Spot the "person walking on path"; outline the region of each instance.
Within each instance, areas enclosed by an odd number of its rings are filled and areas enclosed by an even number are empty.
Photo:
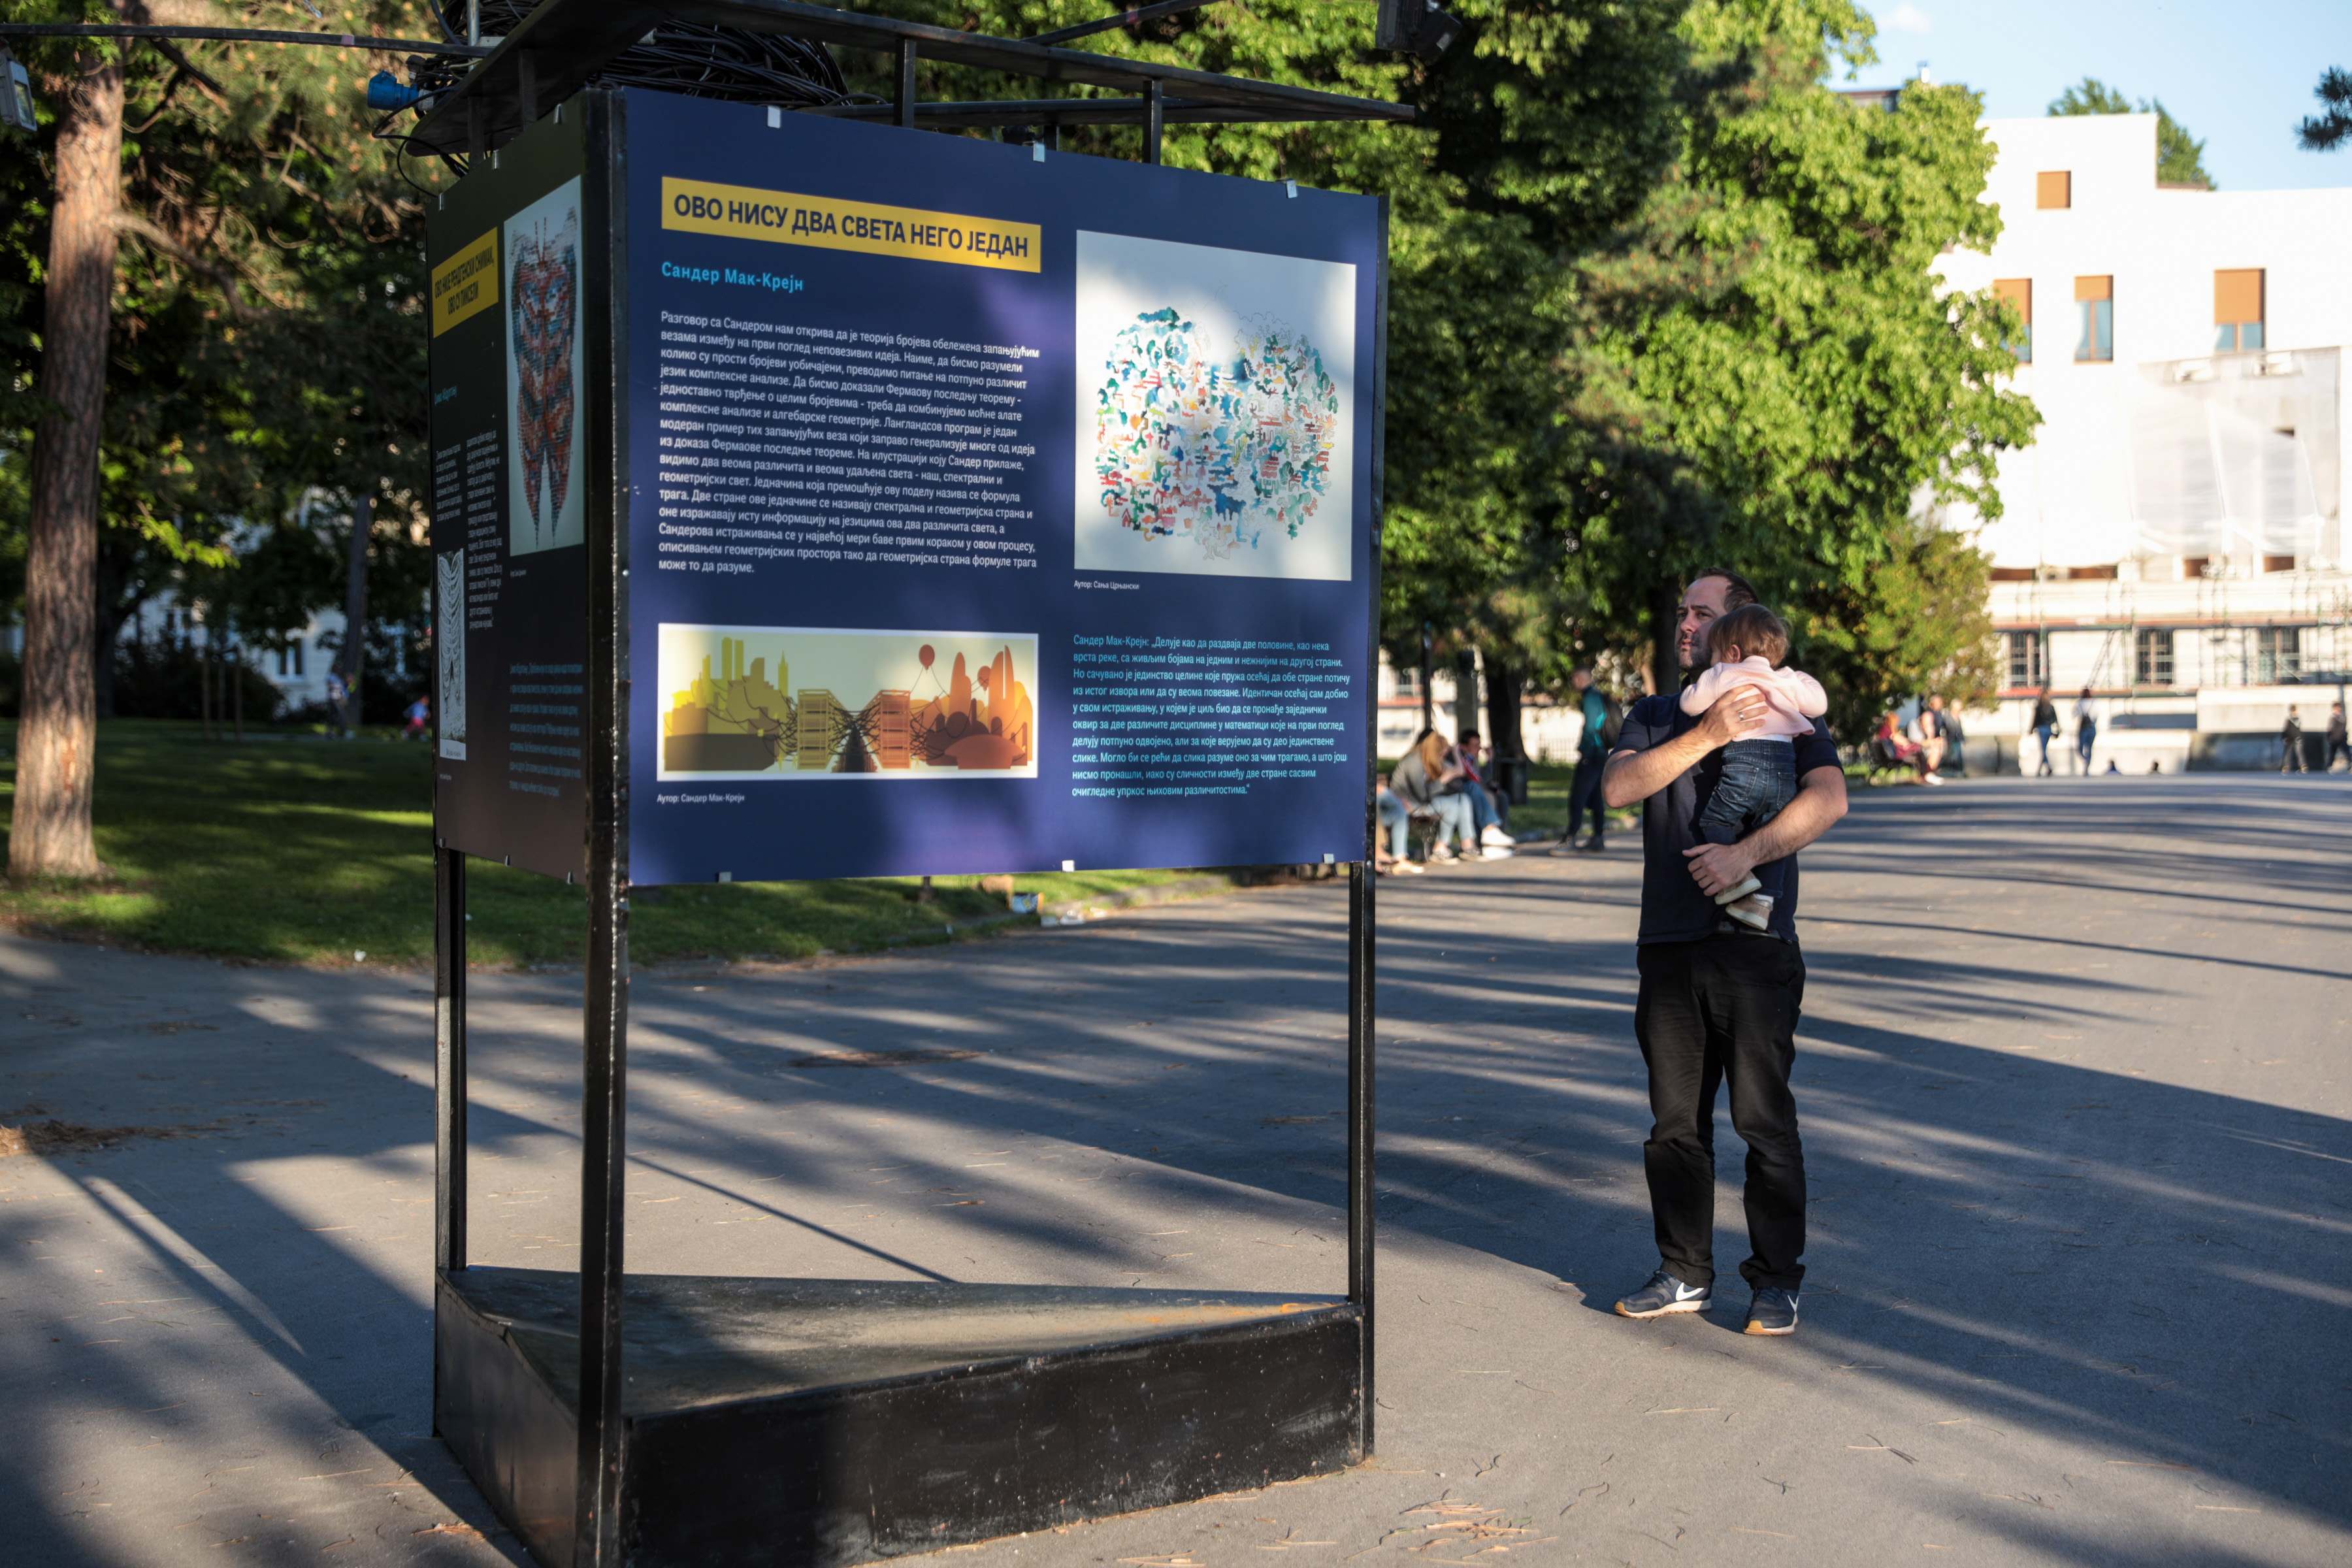
[[[2320,772],[2325,773],[2332,772],[2336,759],[2340,752],[2346,757],[2348,768],[2352,768],[2352,742],[2348,742],[2345,705],[2339,702],[2333,705],[2325,733],[2326,749]]]
[[[2283,752],[2279,772],[2283,773],[2293,772],[2300,773],[2306,771],[2303,750],[2303,733],[2298,707],[2291,704],[2281,734]]]
[[[1795,853],[1822,837],[1847,810],[1845,777],[1824,724],[1794,738],[1797,796],[1772,820],[1733,845],[1706,844],[1696,825],[1721,775],[1723,749],[1760,731],[1769,710],[1763,693],[1748,684],[1733,687],[1700,714],[1684,714],[1675,692],[1648,696],[1629,710],[1602,777],[1607,805],[1643,805],[1644,870],[1636,958],[1640,982],[1633,1027],[1645,1062],[1654,1123],[1643,1154],[1661,1262],[1647,1282],[1615,1304],[1619,1315],[1642,1319],[1706,1310],[1713,1300],[1714,1109],[1720,1088],[1729,1082],[1733,1126],[1748,1146],[1745,1204],[1751,1254],[1739,1267],[1753,1293],[1745,1331],[1759,1335],[1790,1335],[1797,1326],[1806,1225],[1806,1188],[1796,1110],[1790,1084],[1805,974],[1793,925],[1800,889]],[[1734,572],[1710,567],[1691,582],[1679,605],[1678,657],[1686,673],[1705,660],[1708,625],[1729,611],[1757,602],[1753,588]],[[1712,900],[1762,863],[1787,858],[1783,895],[1760,932],[1728,918]]]
[[[2038,692],[2032,720],[2032,731],[2040,742],[2040,760],[2035,776],[2051,776],[2054,771],[2049,756],[2049,748],[2059,723],[2057,711],[2050,698],[2050,689],[2045,686]]]
[[[2090,687],[2085,686],[2082,690],[2074,710],[2077,724],[2076,745],[2082,771],[2086,775],[2091,773],[2094,747],[2098,727],[2098,706]]]
[[[1600,787],[1606,761],[1606,739],[1611,717],[1607,697],[1596,685],[1591,668],[1580,668],[1571,671],[1570,680],[1579,696],[1581,726],[1578,742],[1578,759],[1572,778],[1567,825],[1558,846],[1550,852],[1556,855],[1571,847],[1578,852],[1600,852],[1605,849],[1605,810]],[[1582,843],[1575,843],[1575,834],[1589,804],[1591,820],[1591,834]]]

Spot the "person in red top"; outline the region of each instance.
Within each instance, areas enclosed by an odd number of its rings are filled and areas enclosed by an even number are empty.
[[[1916,784],[1941,784],[1941,780],[1927,771],[1924,763],[1925,747],[1904,737],[1898,712],[1891,710],[1885,715],[1873,738],[1883,746],[1885,753],[1895,766],[1908,765],[1917,770],[1913,782]]]

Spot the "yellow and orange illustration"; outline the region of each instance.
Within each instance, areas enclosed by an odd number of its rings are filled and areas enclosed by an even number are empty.
[[[756,775],[1036,777],[1035,638],[1033,635],[857,631],[665,625],[660,629],[661,689],[666,693],[659,772],[663,778]]]

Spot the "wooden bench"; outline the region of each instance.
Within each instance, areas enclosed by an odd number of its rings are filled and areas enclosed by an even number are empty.
[[[1869,743],[1867,753],[1868,762],[1867,783],[1876,784],[1886,774],[1908,771],[1916,777],[1924,773],[1925,750],[1915,751],[1908,758],[1900,754],[1892,740],[1874,737]]]

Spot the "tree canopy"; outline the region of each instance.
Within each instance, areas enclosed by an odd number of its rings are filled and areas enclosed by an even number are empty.
[[[2126,96],[2094,77],[2086,76],[2082,82],[2070,87],[2047,107],[2049,116],[2108,115],[2154,112],[2158,117],[2158,178],[2160,183],[2200,185],[2208,189],[2218,188],[2200,159],[2206,142],[2196,139],[2167,112],[2159,100],[2142,100],[2135,106]]]
[[[367,76],[393,61],[359,49],[194,42],[120,45],[126,85],[117,267],[101,450],[99,607],[101,642],[142,599],[169,585],[266,647],[303,627],[314,609],[341,601],[340,547],[306,519],[304,495],[381,497],[375,571],[386,603],[421,603],[425,349],[422,330],[422,197],[442,171],[398,164],[391,143],[373,141],[362,96]],[[42,414],[40,308],[48,247],[52,127],[46,116],[37,156],[0,160],[0,562],[21,557],[30,427]],[[297,3],[180,9],[155,19],[426,37],[438,30],[425,5],[376,0],[322,19]],[[118,21],[110,5],[0,2],[10,19]],[[39,82],[68,68],[76,45],[18,41]],[[313,538],[274,538],[299,525]],[[342,517],[341,504],[309,515]]]
[[[1872,23],[1853,0],[1455,0],[1465,35],[1434,64],[1373,51],[1369,6],[1258,0],[1129,24],[1074,46],[1412,103],[1415,124],[1170,125],[1162,146],[1170,164],[1386,195],[1392,219],[1382,637],[1407,661],[1427,626],[1444,650],[1477,647],[1491,666],[1557,689],[1576,663],[1644,668],[1683,580],[1717,559],[1748,573],[1799,628],[1801,658],[1864,707],[1937,681],[1963,698],[1982,688],[1982,555],[1923,520],[1953,501],[1997,515],[1996,454],[2030,438],[2035,415],[2003,382],[2011,322],[1990,297],[1948,290],[1932,270],[1941,251],[1990,246],[2000,217],[1979,199],[1991,155],[1965,89],[1906,84],[1894,110],[1839,96],[1832,78],[1871,61]],[[107,521],[142,549],[184,557],[229,529],[294,527],[310,491],[379,496],[383,569],[397,578],[423,495],[422,199],[439,172],[400,167],[357,110],[371,60],[356,51],[189,45],[184,61],[132,45],[126,234],[107,428]],[[43,175],[19,160],[0,217],[0,503],[37,404]],[[1098,16],[1100,0],[882,0],[893,15],[1019,37]],[[424,7],[379,0],[321,23],[275,1],[245,8],[253,23],[428,36]],[[925,97],[996,97],[1004,84],[926,60]],[[1066,132],[1075,150],[1133,157],[1140,132],[1107,126]],[[268,563],[273,580],[319,572],[289,541]],[[856,84],[887,92],[883,60],[844,59]]]
[[[2313,92],[2322,105],[2321,113],[2305,118],[2296,128],[2300,147],[2312,151],[2331,151],[2352,141],[2352,74],[2339,66],[2326,68]]]

